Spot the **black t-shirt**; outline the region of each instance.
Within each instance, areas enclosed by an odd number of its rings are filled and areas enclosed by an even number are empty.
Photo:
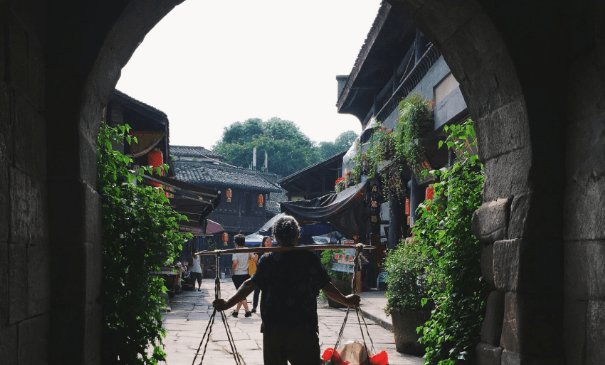
[[[308,251],[293,251],[289,252],[274,252],[264,255],[259,259],[256,272],[251,279],[262,290],[261,303],[261,316],[264,326],[276,324],[285,325],[307,325],[316,328],[318,324],[317,309],[317,297],[321,288],[331,281],[329,276],[317,256]]]

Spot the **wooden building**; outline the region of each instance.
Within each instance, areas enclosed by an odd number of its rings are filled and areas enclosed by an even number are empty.
[[[221,205],[208,217],[222,226],[227,234],[227,241],[223,241],[223,236],[216,236],[206,242],[207,248],[214,245],[218,248],[234,248],[233,237],[240,233],[247,235],[257,231],[269,219],[275,215],[276,211],[266,206],[274,206],[275,195],[283,196],[283,189],[273,181],[277,179],[276,175],[233,166],[212,157],[214,153],[202,147],[176,146],[171,146],[172,159],[171,163],[174,167],[175,178],[181,181],[196,185],[219,190],[221,197]],[[229,275],[231,270],[230,255],[226,255],[221,262],[222,271]]]

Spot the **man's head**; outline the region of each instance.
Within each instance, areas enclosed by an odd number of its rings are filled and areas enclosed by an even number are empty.
[[[291,216],[286,215],[280,218],[274,223],[273,230],[273,234],[279,245],[287,247],[290,246],[294,246],[299,236],[300,231],[299,226],[296,220]]]
[[[245,243],[245,237],[243,234],[239,234],[234,237],[234,239],[235,245],[239,247],[244,247]]]

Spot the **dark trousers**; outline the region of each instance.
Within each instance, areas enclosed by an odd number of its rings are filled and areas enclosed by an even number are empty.
[[[253,308],[256,309],[258,304],[259,299],[260,289],[259,287],[256,287],[254,291],[253,300]]]
[[[276,325],[264,327],[263,335],[263,356],[265,365],[287,365],[288,361],[293,365],[316,365],[320,364],[320,351],[318,334],[315,329],[308,326],[299,326]]]

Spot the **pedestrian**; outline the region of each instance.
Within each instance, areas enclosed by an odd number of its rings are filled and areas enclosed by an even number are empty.
[[[237,290],[244,282],[250,278],[248,271],[248,253],[237,253],[232,255],[232,280]],[[245,312],[245,317],[250,317],[251,313],[249,310],[246,298],[247,294],[237,302],[237,307],[232,313],[232,317],[237,317],[240,309],[243,305]],[[239,234],[234,237],[235,246],[240,249],[244,247],[245,243],[245,237],[243,234]]]
[[[316,255],[309,251],[287,251],[267,253],[259,260],[256,273],[242,284],[236,293],[229,300],[217,299],[212,303],[216,309],[223,311],[238,303],[257,287],[261,288],[261,312],[263,340],[264,365],[286,365],[288,361],[293,365],[318,364],[320,357],[320,350],[318,332],[317,298],[320,288],[330,299],[350,307],[358,307],[361,298],[357,295],[343,296],[332,284],[329,276]],[[300,231],[296,220],[290,216],[285,216],[276,221],[272,230],[279,247],[291,247],[296,245]]]
[[[253,303],[253,307],[251,311],[252,313],[256,313],[256,311],[258,304],[260,292],[261,288],[257,286],[255,290],[254,289]],[[270,247],[272,246],[272,242],[271,237],[267,236],[264,236],[262,240],[261,247]],[[257,263],[264,254],[264,253],[260,254],[255,254],[255,260]]]
[[[198,291],[201,291],[202,273],[200,261],[201,257],[196,253],[193,253],[193,256],[192,265],[190,268],[190,275],[193,281],[193,288],[195,291],[195,286],[196,280],[198,283]]]

